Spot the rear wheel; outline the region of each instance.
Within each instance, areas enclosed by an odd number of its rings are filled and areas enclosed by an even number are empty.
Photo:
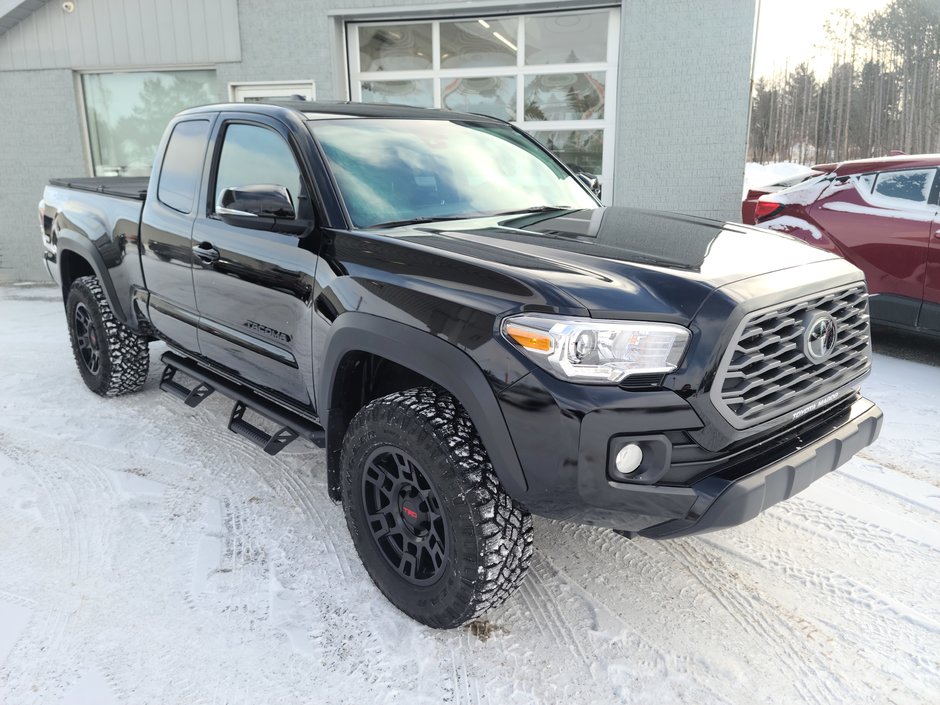
[[[86,276],[77,278],[71,285],[66,302],[66,313],[74,357],[85,384],[92,391],[103,396],[114,396],[139,391],[145,382],[149,367],[149,351],[147,339],[126,327],[116,319],[96,277]]]
[[[411,617],[433,628],[457,627],[505,601],[523,581],[532,555],[532,530],[530,514],[504,492],[467,414],[447,392],[432,388],[418,388],[374,400],[354,417],[343,443],[341,482],[346,520],[361,560],[377,586],[393,604]]]

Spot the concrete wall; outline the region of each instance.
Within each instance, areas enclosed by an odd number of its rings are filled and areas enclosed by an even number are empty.
[[[491,14],[567,8],[598,3],[590,1],[554,2],[539,0],[452,2],[445,0],[406,0],[407,8],[392,0],[193,0],[184,4],[197,26],[209,26],[222,9],[237,7],[237,17],[225,11],[226,36],[196,50],[190,45],[200,42],[191,28],[172,22],[179,36],[153,43],[158,28],[142,24],[148,39],[99,50],[92,63],[91,53],[98,44],[113,45],[121,30],[115,16],[133,19],[141,13],[118,8],[120,0],[80,0],[74,14],[62,17],[61,4],[53,1],[0,37],[0,92],[0,282],[45,279],[35,208],[48,177],[88,174],[74,69],[151,68],[198,64],[215,66],[219,99],[226,99],[228,82],[290,80],[315,80],[318,99],[346,99],[342,22],[355,19],[439,17],[453,12]],[[750,65],[756,0],[624,0],[621,13],[620,67],[616,99],[618,113],[614,201],[618,204],[683,211],[723,219],[738,218],[747,132]],[[81,25],[81,43],[74,56],[63,48],[23,49],[48,36],[54,46],[62,22],[76,26],[79,12],[96,20]],[[145,9],[158,0],[136,0],[127,6]],[[40,69],[51,61],[64,69]]]
[[[749,117],[750,71],[756,8],[755,0],[718,0],[699,2],[680,0],[628,0],[623,3],[618,108],[617,158],[614,202],[619,204],[691,213],[723,220],[739,220]]]
[[[51,177],[72,174],[84,175],[86,171],[78,105],[75,92],[74,75],[71,70],[39,70],[19,72],[0,72],[0,282],[47,279],[48,275],[43,265],[37,206],[44,185]]]

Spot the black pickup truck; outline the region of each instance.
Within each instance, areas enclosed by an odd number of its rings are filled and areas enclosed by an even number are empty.
[[[39,206],[46,264],[63,292],[74,355],[86,385],[100,395],[141,390],[147,377],[150,340],[166,341],[160,387],[194,406],[216,391],[234,400],[228,427],[275,453],[300,435],[325,447],[330,497],[341,502],[355,546],[374,583],[400,610],[433,627],[454,627],[503,602],[522,582],[533,551],[530,513],[651,538],[675,537],[736,525],[800,491],[876,439],[882,412],[859,393],[871,363],[866,285],[860,271],[839,258],[781,234],[681,215],[602,206],[586,183],[527,135],[505,122],[474,115],[399,107],[301,103],[216,105],[186,110],[170,121],[149,178],[53,179]]]

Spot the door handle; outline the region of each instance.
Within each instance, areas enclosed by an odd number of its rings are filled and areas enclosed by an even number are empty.
[[[193,247],[192,251],[196,256],[201,261],[205,264],[212,264],[220,259],[220,252],[212,246],[211,243],[203,242],[198,245]]]

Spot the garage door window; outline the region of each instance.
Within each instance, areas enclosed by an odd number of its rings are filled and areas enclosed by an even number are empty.
[[[149,175],[157,147],[167,124],[176,113],[188,107],[216,102],[218,97],[215,85],[215,72],[210,70],[183,70],[179,71],[96,73],[82,74],[81,80],[92,168],[94,176],[136,176]]]
[[[431,21],[349,24],[348,33],[351,100],[413,105],[489,115],[515,123],[532,134],[573,168],[599,175],[602,184],[609,184],[613,176],[614,108],[606,99],[607,86],[615,86],[619,12],[616,8],[573,12]]]

